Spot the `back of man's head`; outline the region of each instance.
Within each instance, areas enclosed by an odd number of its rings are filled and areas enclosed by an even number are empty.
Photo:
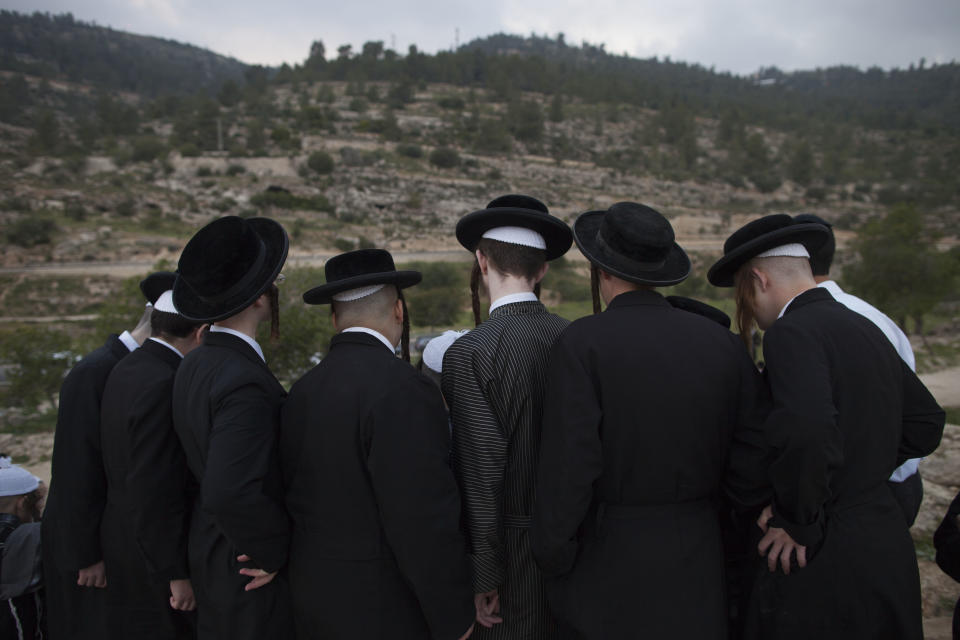
[[[796,282],[809,280],[813,276],[810,262],[807,258],[786,256],[755,258],[749,264],[767,273],[774,282],[779,285],[789,285]]]
[[[794,223],[813,223],[820,224],[826,227],[830,232],[826,242],[815,252],[811,253],[809,261],[812,269],[813,276],[828,276],[834,256],[836,247],[832,225],[822,218],[813,214],[800,214],[793,217]]]
[[[332,305],[338,329],[360,326],[378,330],[389,324],[392,312],[398,298],[398,289],[392,285],[385,285],[375,293],[350,301],[333,301]]]
[[[186,338],[199,328],[203,323],[187,319],[176,313],[161,311],[155,308],[153,308],[150,319],[151,336],[168,340]]]
[[[477,249],[486,256],[493,268],[502,274],[515,276],[528,280],[535,279],[546,260],[546,252],[541,249],[482,237],[477,244]]]

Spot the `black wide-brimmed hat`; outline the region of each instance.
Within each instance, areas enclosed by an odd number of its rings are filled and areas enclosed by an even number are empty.
[[[719,324],[728,329],[731,325],[731,319],[726,313],[719,309],[703,302],[692,298],[681,296],[667,296],[666,300],[675,308],[702,316]]]
[[[494,228],[511,226],[527,228],[540,234],[545,242],[545,256],[548,261],[559,257],[568,251],[572,243],[572,238],[569,226],[558,218],[550,214],[546,205],[537,199],[529,196],[512,194],[498,197],[489,203],[487,208],[473,212],[462,217],[456,225],[456,238],[467,250],[474,251],[483,234]]]
[[[357,288],[381,284],[392,284],[402,289],[412,286],[420,282],[422,275],[417,271],[397,271],[390,252],[380,249],[361,249],[340,254],[329,259],[325,265],[326,284],[312,288],[303,294],[303,301],[308,304],[329,304],[337,294]]]
[[[764,252],[779,246],[794,243],[802,244],[811,256],[827,241],[830,233],[827,227],[816,223],[795,223],[788,214],[771,214],[750,222],[733,233],[724,243],[724,255],[708,270],[708,279],[711,284],[722,287],[734,287],[734,277],[738,269],[749,260]]]
[[[176,273],[167,271],[159,271],[150,274],[139,282],[140,289],[144,296],[150,304],[156,304],[157,299],[166,291],[173,288],[176,277]]]
[[[683,281],[690,274],[691,264],[686,252],[675,242],[674,232],[668,220],[653,208],[633,202],[621,202],[613,205],[608,210],[590,211],[581,214],[573,224],[573,233],[577,245],[588,260],[612,275],[634,283],[652,286],[670,286]]]
[[[274,220],[260,217],[248,218],[227,216],[213,221],[198,231],[185,246],[178,263],[178,277],[173,288],[174,305],[185,318],[203,322],[215,322],[233,316],[249,306],[272,285],[278,276],[287,256],[290,241],[283,227]]]

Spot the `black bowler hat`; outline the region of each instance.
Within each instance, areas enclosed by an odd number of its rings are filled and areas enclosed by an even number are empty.
[[[818,223],[795,223],[788,214],[771,214],[750,222],[733,233],[724,243],[724,255],[708,270],[708,279],[711,284],[722,287],[734,287],[734,277],[738,269],[749,260],[768,250],[787,244],[797,243],[803,245],[811,256],[829,239],[829,229]]]
[[[815,276],[825,276],[829,275],[836,248],[836,243],[832,228],[834,226],[822,218],[814,214],[800,214],[793,217],[794,223],[817,223],[826,226],[830,233],[826,242],[815,252],[810,252],[810,262],[812,271]]]
[[[632,202],[621,202],[613,205],[605,211],[588,211],[579,216],[573,226],[574,240],[588,260],[612,275],[634,283],[653,286],[670,286],[683,281],[690,274],[691,264],[686,252],[676,243],[672,226],[664,216],[650,207]]]
[[[159,271],[150,274],[139,283],[140,290],[149,303],[153,305],[164,292],[173,288],[176,277],[175,273],[167,271]]]
[[[174,305],[184,318],[204,322],[215,322],[235,315],[249,306],[272,285],[278,276],[287,256],[290,241],[283,227],[273,220],[261,217],[245,218],[226,216],[213,221],[198,231],[185,246],[178,263],[178,277],[173,288]]]
[[[462,217],[456,225],[456,238],[468,251],[474,251],[478,243],[486,232],[499,227],[522,227],[536,232],[544,238],[546,260],[552,260],[561,256],[568,251],[572,243],[571,231],[568,225],[557,217],[550,215],[547,206],[537,199],[529,196],[512,194],[498,197],[489,203],[487,208],[473,212]]]
[[[308,304],[330,304],[337,294],[358,288],[381,284],[391,284],[403,289],[421,282],[421,273],[417,271],[397,271],[390,253],[381,249],[361,249],[340,254],[329,259],[325,265],[326,284],[312,288],[303,294],[303,301]]]
[[[708,304],[702,302],[688,297],[680,296],[667,296],[666,300],[675,308],[702,316],[715,322],[728,329],[731,324],[731,320],[727,314],[721,310]]]

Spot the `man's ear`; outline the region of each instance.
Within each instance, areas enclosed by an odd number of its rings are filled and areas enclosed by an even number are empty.
[[[538,271],[534,279],[534,284],[541,282],[547,273],[549,269],[549,264],[545,261]]]
[[[402,324],[403,320],[403,303],[399,297],[395,302],[393,310],[395,319],[397,323]]]
[[[334,328],[336,332],[340,332],[341,328],[338,324],[338,320],[337,315],[331,304],[331,321]]]
[[[769,288],[771,283],[768,274],[754,266],[750,268],[751,277],[757,282],[761,292],[766,292]]]
[[[204,337],[209,330],[210,324],[203,324],[196,328],[190,337],[193,342],[198,345],[202,344]]]
[[[474,251],[480,267],[481,272],[483,275],[487,275],[489,266],[488,260],[486,256],[478,249]]]

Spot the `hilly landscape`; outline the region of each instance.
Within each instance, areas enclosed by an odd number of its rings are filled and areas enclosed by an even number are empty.
[[[437,54],[392,51],[379,41],[329,51],[318,38],[300,63],[274,68],[251,66],[193,46],[83,23],[70,16],[0,11],[0,371],[0,448],[47,475],[57,392],[64,372],[76,358],[135,321],[143,307],[135,283],[153,268],[174,268],[181,248],[196,229],[220,215],[269,216],[283,223],[291,238],[279,342],[267,344],[268,361],[287,385],[321,358],[332,330],[324,309],[304,307],[299,294],[323,280],[322,262],[336,253],[359,247],[383,247],[425,276],[409,297],[415,336],[471,325],[466,287],[471,257],[452,237],[456,219],[504,193],[528,193],[547,203],[553,213],[570,222],[580,213],[627,199],[647,204],[666,214],[695,265],[691,279],[671,291],[703,299],[732,312],[730,293],[709,287],[704,276],[730,232],[766,212],[815,213],[834,223],[840,248],[836,275],[845,288],[876,303],[910,333],[920,370],[948,411],[948,422],[960,424],[960,287],[960,65],[916,62],[903,69],[837,67],[787,73],[771,67],[743,77],[669,59],[637,59],[607,53],[602,45],[567,43],[564,38],[497,34]],[[925,513],[913,530],[921,562],[929,637],[937,637],[960,589],[933,565],[930,535],[960,484],[960,427],[949,426],[944,445],[927,463]],[[570,319],[591,312],[586,264],[575,250],[552,266],[544,284],[544,301]]]

